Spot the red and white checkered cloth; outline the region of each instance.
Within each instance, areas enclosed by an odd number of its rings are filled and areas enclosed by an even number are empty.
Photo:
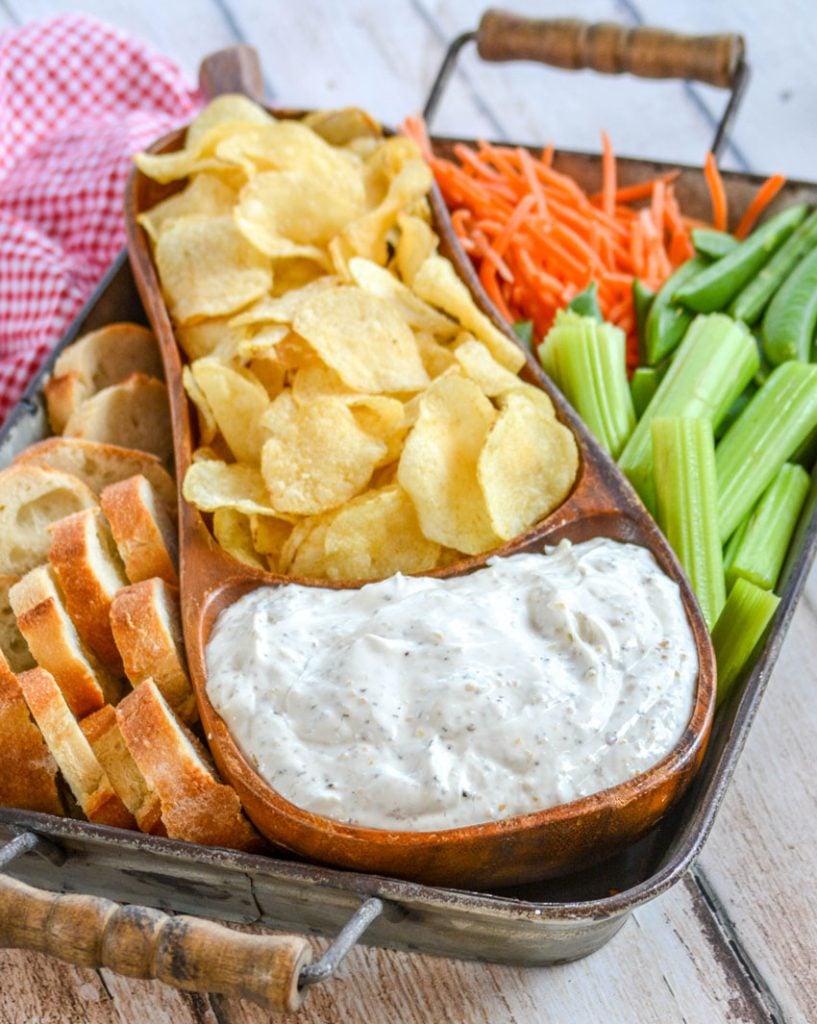
[[[195,113],[202,101],[172,62],[114,28],[82,16],[66,15],[0,33],[0,423],[125,242],[121,200],[132,154]]]

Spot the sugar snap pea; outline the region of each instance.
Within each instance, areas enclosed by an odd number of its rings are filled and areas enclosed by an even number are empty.
[[[590,317],[600,322],[604,320],[598,302],[598,288],[595,281],[591,281],[589,285],[581,292],[576,295],[568,305],[568,309],[582,316]]]
[[[817,246],[798,265],[790,276],[777,291],[766,312],[763,322],[763,347],[766,358],[775,365],[791,360],[809,361],[812,343],[817,323]]]
[[[646,358],[645,333],[647,319],[656,294],[639,279],[634,277],[632,284],[632,292],[636,323],[636,328],[639,350],[639,355],[642,360]]]
[[[817,210],[814,210],[807,219],[803,221],[769,261],[735,298],[729,309],[730,314],[751,326],[756,322],[775,293],[798,263],[817,243]]]
[[[806,216],[807,210],[805,204],[798,204],[783,211],[756,230],[743,242],[677,289],[674,296],[676,301],[698,312],[711,312],[724,309],[737,294],[755,275]]]
[[[730,252],[740,243],[731,233],[707,228],[697,228],[691,232],[692,243],[697,253],[711,259],[718,259]]]
[[[673,295],[684,283],[692,279],[707,266],[707,261],[700,257],[696,257],[682,264],[664,283],[653,301],[646,321],[644,333],[643,362],[653,366],[675,349],[683,337],[692,321],[692,315],[688,311],[673,304]]]

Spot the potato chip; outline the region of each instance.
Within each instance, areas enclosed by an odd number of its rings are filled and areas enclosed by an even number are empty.
[[[260,558],[253,545],[250,524],[248,517],[232,508],[217,508],[213,516],[213,533],[219,544],[232,556],[243,563],[259,569],[265,570],[268,568],[266,562]]]
[[[178,324],[174,326],[174,332],[180,346],[191,361],[217,352],[222,355],[236,351],[240,343],[247,335],[247,329],[243,327],[236,327],[231,324],[229,317],[219,317],[188,324]]]
[[[257,553],[266,556],[271,571],[279,571],[279,561],[283,547],[293,530],[293,523],[276,517],[254,515],[249,517],[249,522],[252,546]]]
[[[270,323],[287,325],[291,324],[300,306],[318,294],[334,287],[339,283],[337,278],[330,275],[326,275],[278,297],[268,295],[261,298],[231,320],[231,324],[236,327],[253,326]]]
[[[249,362],[246,369],[264,388],[271,400],[279,395],[284,388],[286,380],[286,369],[277,360],[270,358],[257,358]]]
[[[192,363],[191,371],[196,383],[205,397],[221,433],[237,461],[258,463],[265,435],[260,418],[270,406],[270,399],[264,387],[248,373],[229,367],[210,356]]]
[[[134,159],[140,171],[148,177],[161,183],[168,183],[204,171],[213,172],[231,179],[231,184],[236,184],[236,164],[219,158],[217,151],[221,143],[227,138],[235,138],[249,130],[253,130],[253,126],[245,123],[232,121],[215,124],[195,135],[193,141],[187,141],[184,149],[163,153],[139,153]]]
[[[195,149],[212,128],[225,123],[236,124],[240,123],[266,125],[275,120],[265,109],[242,94],[226,93],[212,99],[202,111],[196,116],[187,129],[185,144],[187,149]]]
[[[430,378],[434,379],[451,367],[457,364],[457,360],[451,350],[437,341],[431,333],[423,331],[415,331],[415,339],[424,367]]]
[[[155,244],[163,226],[173,219],[184,216],[223,216],[231,214],[233,206],[237,200],[237,193],[219,177],[209,173],[202,173],[195,176],[188,187],[158,204],[148,211],[139,215],[137,219]]]
[[[277,359],[276,351],[278,345],[286,339],[291,333],[288,325],[278,324],[268,324],[258,331],[243,338],[236,347],[233,354],[243,365],[254,359]],[[215,352],[220,356],[225,352],[222,347]]]
[[[356,107],[346,107],[338,109],[309,112],[302,120],[302,123],[331,145],[340,147],[360,138],[379,139],[382,135],[382,129],[379,123],[366,112]]]
[[[346,400],[359,426],[371,436],[383,442],[386,446],[386,450],[378,462],[378,466],[387,464],[399,458],[402,448],[403,439],[410,426],[405,422],[403,405],[398,399],[384,396],[357,396]]]
[[[496,417],[492,404],[472,381],[460,376],[451,375],[438,378],[420,398],[418,420],[406,439],[398,470],[398,480],[415,504],[423,535],[439,543],[473,555],[498,544],[498,537],[491,525],[484,497],[477,478],[477,463],[483,446]]]
[[[331,516],[312,516],[311,528],[299,545],[289,566],[289,573],[307,578],[326,578],[325,557],[325,540]]]
[[[370,394],[419,390],[427,384],[429,379],[423,366],[412,332],[400,314],[385,300],[349,286],[342,286],[317,296],[299,307],[293,322],[293,329],[309,342],[324,362],[335,370],[347,386]]]
[[[416,274],[420,267],[428,257],[436,253],[439,239],[425,219],[407,214],[400,214],[397,219],[400,235],[397,245],[395,255],[398,273],[406,285],[411,285]]]
[[[345,402],[359,396],[358,392],[346,386],[337,373],[321,361],[315,359],[298,368],[292,381],[292,397],[298,405],[306,406],[317,399],[327,397],[336,397]]]
[[[215,438],[218,432],[218,426],[205,396],[192,374],[190,367],[186,365],[182,369],[182,382],[186,393],[195,406],[197,413],[199,428],[198,434],[200,442],[204,445],[209,445]]]
[[[388,270],[367,259],[360,257],[354,257],[348,260],[348,270],[352,279],[359,287],[372,294],[389,301],[411,327],[449,338],[454,337],[458,332],[458,326],[456,322],[438,312],[417,296]]]
[[[517,375],[511,372],[495,360],[486,346],[469,335],[465,333],[454,347],[453,356],[462,369],[464,374],[476,383],[487,397],[494,397],[508,391],[520,388],[523,383]]]
[[[529,394],[513,390],[503,397],[503,407],[479,457],[477,474],[492,526],[498,535],[505,540],[511,539],[541,519],[562,503],[571,490],[578,468],[578,450],[572,432],[550,415]]]
[[[440,545],[427,539],[421,531],[413,503],[404,490],[397,484],[375,491],[370,491],[348,503],[336,513],[328,524],[323,540],[326,575],[332,579],[380,579],[398,573],[417,573],[427,571],[435,566],[440,552]]]
[[[311,260],[295,258],[275,258],[273,262],[273,285],[271,291],[272,297],[281,297],[294,290],[301,288],[310,283],[326,279],[326,269]]]
[[[419,149],[414,141],[405,136],[397,135],[383,140],[365,161],[364,170],[369,206],[373,208],[384,199],[391,183],[408,163],[422,158]]]
[[[162,232],[155,249],[155,258],[163,290],[174,319],[181,324],[208,317],[216,317],[239,310],[268,291],[273,280],[269,260],[249,244],[237,229],[230,217],[183,217],[170,222]]]
[[[243,464],[227,464],[220,460],[207,457],[194,461],[185,474],[182,492],[185,499],[201,510],[213,512],[221,507],[232,508],[247,515],[256,514],[275,516],[275,510],[271,505],[268,492],[260,471],[254,466]]]
[[[427,302],[449,314],[460,322],[463,327],[486,345],[494,359],[509,370],[517,373],[525,363],[525,357],[520,347],[504,335],[476,306],[466,286],[457,275],[451,263],[442,257],[434,255],[428,257],[416,273],[412,283],[413,290]]]
[[[309,515],[335,508],[365,488],[376,466],[386,451],[386,445],[372,437],[359,427],[352,413],[342,401],[330,397],[317,399],[308,407],[298,406],[289,391],[284,391],[274,401],[261,421],[270,438],[263,445],[261,463],[263,476],[274,506],[279,512]]]

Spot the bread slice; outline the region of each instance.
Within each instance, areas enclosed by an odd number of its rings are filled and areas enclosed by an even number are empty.
[[[120,446],[75,438],[49,438],[28,447],[14,458],[14,464],[22,463],[50,468],[72,474],[80,479],[98,496],[106,486],[137,474],[145,476],[150,482],[157,494],[172,516],[176,516],[177,498],[175,481],[163,467],[156,456]]]
[[[31,570],[10,589],[9,596],[21,632],[38,664],[52,673],[58,682],[72,713],[79,719],[108,702],[115,703],[122,691],[121,682],[106,671],[81,641],[64,605],[53,571],[49,566],[43,565]]]
[[[49,527],[51,538],[48,560],[56,574],[68,613],[81,639],[99,658],[110,671],[119,676],[123,671],[122,662],[110,625],[109,616],[112,599],[118,590],[127,585],[127,578],[109,527],[101,511],[95,508],[81,511],[58,521]]]
[[[162,378],[164,373],[156,339],[147,327],[131,323],[113,323],[85,335],[63,351],[56,361],[53,375],[44,388],[50,423],[55,433],[61,433],[70,417],[81,402],[102,389],[120,382],[134,372],[140,372],[155,378]]]
[[[20,632],[9,599],[9,591],[12,586],[19,581],[20,577],[16,575],[0,575],[0,654],[13,672],[19,672],[34,667],[36,663],[23,636]]]
[[[71,712],[53,676],[43,668],[35,668],[20,674],[18,680],[27,704],[54,758],[76,799],[89,821],[124,828],[135,828],[135,820],[113,789],[108,777]]]
[[[122,734],[133,757],[151,789],[160,800],[162,820],[169,837],[209,845],[254,851],[262,846],[260,838],[243,815],[238,797],[232,788],[219,782],[208,762],[209,758],[199,742],[179,722],[153,682],[148,680],[134,690],[115,709]]]
[[[172,433],[167,389],[164,383],[141,373],[134,373],[123,381],[103,389],[79,405],[70,417],[63,431],[64,437],[76,437],[133,448],[155,454],[167,466],[172,465]]]
[[[95,506],[97,502],[93,493],[80,479],[65,473],[32,465],[14,464],[0,472],[0,573],[20,575],[44,561],[47,555],[49,540],[46,527],[51,523],[81,509]]]
[[[197,718],[196,702],[187,671],[178,600],[178,591],[156,577],[124,588],[115,595],[111,605],[110,616],[112,631],[122,657],[126,675],[135,688],[151,678],[174,711],[186,722],[193,723]]]
[[[65,813],[57,782],[58,768],[38,727],[33,721],[17,679],[0,654],[0,806],[24,809],[59,815]]]
[[[167,835],[161,819],[161,805],[156,794],[151,792],[144,777],[132,757],[119,728],[115,710],[110,704],[105,706],[79,722],[82,731],[106,773],[114,790],[133,816],[139,828],[144,832]]]
[[[178,544],[175,525],[157,497],[149,481],[142,474],[106,487],[100,497],[101,506],[108,520],[129,580],[133,584],[157,576],[172,585],[178,585]]]

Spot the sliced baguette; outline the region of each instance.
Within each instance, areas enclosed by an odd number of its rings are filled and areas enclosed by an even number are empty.
[[[80,727],[107,775],[114,790],[133,816],[139,828],[144,832],[161,835],[167,834],[161,819],[161,805],[156,794],[151,792],[145,779],[132,757],[119,728],[115,709],[110,705],[106,705],[80,722]]]
[[[232,788],[218,781],[201,744],[179,722],[153,682],[149,680],[139,686],[120,703],[116,712],[121,732],[136,763],[161,804],[162,821],[169,837],[209,845],[251,850],[262,847],[261,840],[243,814],[237,794]]]
[[[12,672],[19,672],[34,667],[36,663],[23,636],[20,632],[9,599],[9,589],[19,581],[20,577],[16,575],[0,575],[0,652],[9,666]]]
[[[113,789],[107,775],[70,710],[53,676],[43,668],[36,668],[20,674],[18,680],[27,704],[54,758],[76,799],[89,821],[124,828],[135,828],[135,820]]]
[[[140,372],[155,378],[163,378],[163,369],[156,339],[148,328],[132,323],[115,323],[107,325],[80,338],[62,352],[55,364],[53,376],[44,387],[50,423],[55,433],[61,433],[71,415],[82,402],[100,390],[120,382],[133,373]]]
[[[189,723],[195,722],[197,718],[196,704],[187,670],[182,634],[177,590],[169,586],[161,579],[155,578],[125,587],[116,594],[111,604],[110,619],[113,634],[122,657],[126,675],[135,688],[151,678],[166,700],[180,718]]]
[[[53,571],[49,566],[43,565],[29,571],[9,592],[10,602],[16,616],[19,628],[38,664],[49,671],[56,679],[73,714],[79,719],[108,702],[115,703],[122,691],[121,682],[106,671],[81,641],[65,607]]]
[[[39,729],[32,719],[18,680],[0,655],[0,806],[24,809],[59,815],[65,813],[57,782],[58,768]]]
[[[64,437],[76,437],[128,447],[155,454],[166,466],[172,464],[172,434],[167,389],[163,382],[139,373],[134,373],[123,381],[103,389],[80,404],[70,417],[63,431]]]
[[[49,528],[51,539],[48,558],[59,582],[67,610],[82,640],[112,673],[119,675],[123,672],[122,662],[110,625],[109,616],[112,599],[118,590],[127,585],[127,577],[108,524],[100,509],[86,509],[51,524]]]
[[[172,585],[178,584],[178,545],[175,525],[157,497],[149,481],[141,474],[104,488],[100,497],[101,506],[107,518],[128,578],[132,584],[157,576]]]
[[[93,492],[79,479],[66,473],[33,465],[17,464],[0,471],[0,573],[21,575],[45,560],[48,549],[49,538],[46,528],[51,523],[81,509],[95,506],[97,502]]]

